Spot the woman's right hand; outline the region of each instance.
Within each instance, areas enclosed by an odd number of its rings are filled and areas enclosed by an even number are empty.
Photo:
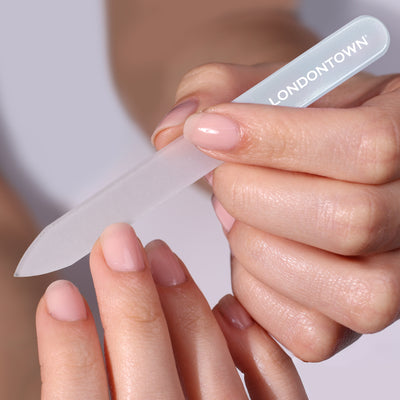
[[[58,281],[50,285],[39,304],[37,312],[37,328],[42,380],[42,399],[109,399],[109,391],[114,399],[213,399],[246,399],[247,395],[234,364],[244,373],[248,392],[252,399],[306,399],[306,395],[292,361],[273,340],[249,316],[233,296],[225,296],[212,312],[181,260],[162,241],[153,241],[144,250],[130,225],[118,224],[107,228],[93,248],[91,255],[91,270],[105,336],[105,361],[102,354],[101,347],[92,315],[77,288],[67,281]]]
[[[363,73],[354,77],[306,109],[256,104],[229,103],[236,97],[280,66],[268,64],[249,66],[226,64],[210,64],[196,68],[184,77],[177,91],[177,105],[160,124],[152,138],[158,150],[182,133],[209,156],[225,161],[213,172],[214,207],[229,242],[232,255],[232,287],[235,295],[253,318],[296,356],[306,361],[320,361],[330,357],[356,340],[360,334],[378,332],[400,318],[400,213],[398,205],[400,190],[400,75],[376,76]]]

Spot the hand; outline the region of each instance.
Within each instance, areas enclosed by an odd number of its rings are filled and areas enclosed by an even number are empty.
[[[218,104],[228,102],[276,69],[277,65],[244,66],[212,64],[197,68],[183,78],[176,96],[178,105],[157,128],[153,137],[156,147],[160,148],[182,133],[210,156],[227,161],[213,173],[214,205],[230,244],[232,255],[232,281],[235,295],[256,321],[281,343],[303,360],[316,361],[328,358],[358,338],[361,333],[378,332],[399,318],[400,302],[400,210],[398,203],[400,192],[400,79],[398,75],[378,77],[365,74],[358,75],[314,104],[312,108],[300,109],[244,104]],[[204,111],[190,116],[195,111]]]
[[[144,249],[129,225],[117,224],[107,228],[92,250],[90,264],[105,337],[105,363],[93,318],[77,288],[67,281],[57,281],[48,288],[37,309],[37,328],[42,380],[42,399],[109,399],[109,389],[113,398],[122,399],[225,399],[242,399],[247,398],[228,348],[228,343],[236,363],[245,375],[251,399],[305,399],[306,395],[291,360],[279,347],[249,316],[232,295],[223,298],[213,313],[183,264],[164,242],[154,241]]]

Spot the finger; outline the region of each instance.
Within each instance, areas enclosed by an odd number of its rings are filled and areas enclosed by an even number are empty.
[[[339,108],[348,108],[360,106],[369,100],[380,94],[384,91],[387,84],[393,79],[394,75],[376,76],[365,72],[361,72],[343,83],[333,90],[324,95],[324,96],[311,105],[311,107],[326,108],[330,107]]]
[[[105,336],[108,366],[112,394],[117,398],[130,398],[134,393],[134,397],[143,399],[160,398],[161,392],[164,399],[182,399],[183,397],[169,336],[168,329],[162,310],[157,291],[153,281],[143,249],[132,228],[125,224],[115,224],[106,229],[92,251],[90,261],[92,274]]]
[[[291,359],[265,331],[253,321],[247,312],[233,296],[228,295],[223,297],[214,309],[214,313],[226,338],[231,353],[237,366],[244,375],[247,389],[252,400],[284,399],[308,399],[300,378]]]
[[[259,82],[284,65],[280,63],[268,63],[251,66],[217,63],[210,63],[195,68],[187,73],[183,78],[177,90],[175,106],[166,115],[156,128],[151,139],[158,150],[182,134],[183,124],[187,117],[197,111],[201,111],[213,105],[229,102]],[[312,107],[343,107],[358,106],[364,101],[377,94],[380,82],[377,77],[364,73],[360,73],[314,103]]]
[[[185,122],[183,130],[185,137],[209,155],[224,161],[255,165],[324,176],[337,179],[363,183],[377,184],[392,181],[400,177],[399,149],[400,133],[400,91],[393,89],[393,85],[387,85],[384,92],[379,96],[371,99],[359,107],[342,109],[330,108],[309,108],[305,109],[249,104],[221,104],[190,116]],[[388,86],[392,90],[386,93]]]
[[[256,279],[282,295],[308,308],[316,310],[341,324],[361,333],[368,333],[380,331],[395,321],[398,317],[400,310],[400,271],[398,267],[400,252],[396,251],[365,258],[347,258],[338,256],[267,234],[238,222],[229,234],[231,250],[242,266]]]
[[[232,285],[235,296],[256,322],[261,326],[272,336],[299,358],[305,361],[318,362],[329,358],[356,340],[360,335],[344,327],[316,310],[304,306],[288,297],[282,295],[269,287],[253,276],[239,263],[237,259],[233,257],[232,264]]]
[[[187,73],[183,78],[177,90],[176,99],[176,104],[172,110],[166,115],[156,128],[152,136],[152,141],[158,150],[163,147],[173,140],[182,135],[182,131],[183,125],[187,117],[197,111],[201,111],[213,105],[231,101],[258,82],[262,80],[274,71],[279,68],[280,64],[260,64],[255,66],[251,66],[217,63],[211,63],[195,68]]]
[[[164,242],[154,241],[149,244],[146,249],[154,278],[156,283],[171,337],[175,356],[186,397],[190,399],[247,399],[246,395],[222,333],[206,300],[190,276],[183,264]]]
[[[400,246],[400,215],[396,212],[400,189],[400,182],[395,182],[379,186],[356,184],[303,174],[298,174],[266,168],[226,163],[213,172],[213,190],[216,197],[227,211],[236,219],[261,230],[299,242],[342,255],[363,255],[395,249]]]
[[[80,398],[97,400],[109,399],[107,379],[100,345],[94,321],[89,309],[76,287],[68,281],[57,281],[49,286],[37,309],[36,321],[42,384],[42,399],[53,399],[74,400]]]

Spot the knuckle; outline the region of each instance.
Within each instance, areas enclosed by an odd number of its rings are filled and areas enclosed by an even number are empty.
[[[310,136],[308,130],[301,127],[296,120],[296,115],[285,115],[284,110],[279,110],[276,114],[276,119],[266,123],[266,130],[271,133],[271,137],[273,137],[273,146],[271,146],[270,153],[266,155],[277,161],[281,160],[290,164],[295,162],[303,151],[305,153],[309,152],[313,145],[310,142]]]
[[[203,334],[206,335],[211,332],[215,329],[215,324],[211,314],[210,314],[208,309],[199,308],[199,306],[194,304],[193,306],[186,307],[179,319],[179,323],[182,330],[186,334],[190,336],[195,336]]]
[[[391,78],[386,85],[385,88],[384,92],[387,93],[397,91],[400,89],[400,74],[395,74],[391,76]]]
[[[137,325],[158,325],[163,317],[163,313],[161,309],[158,304],[152,304],[153,302],[151,299],[147,304],[139,302],[133,305],[131,304],[123,308],[120,312],[120,317],[124,320],[131,324],[133,323]]]
[[[130,310],[125,310],[124,312],[126,320],[139,324],[148,325],[152,324],[153,325],[158,323],[162,318],[162,314],[161,310],[152,307],[144,306],[136,304],[134,311]]]
[[[232,183],[231,192],[231,196],[232,208],[235,209],[240,215],[240,211],[244,209],[246,204],[248,204],[247,201],[249,198],[249,194],[247,188],[243,186],[241,181],[239,178],[235,178]]]
[[[362,164],[367,166],[365,169],[369,182],[377,184],[381,183],[385,183],[394,179],[399,174],[399,159],[400,155],[399,140],[400,133],[398,123],[390,113],[384,110],[379,110],[372,113],[368,131],[361,139],[361,143],[359,149],[360,155],[359,159]]]
[[[98,360],[97,360],[91,347],[87,345],[86,341],[81,339],[75,338],[73,334],[71,334],[67,345],[55,350],[51,352],[51,356],[41,359],[40,364],[40,368],[45,372],[49,369],[54,369],[55,365],[59,369],[66,371],[89,370],[97,365]]]
[[[247,174],[247,167],[242,167],[234,164],[226,163],[218,168],[218,173],[214,177],[215,182],[221,182],[215,190],[217,197],[220,195],[221,201],[224,200],[224,205],[228,210],[230,212],[236,216],[238,215],[242,215],[247,208],[249,204],[253,204],[258,197],[254,191],[254,185],[248,185],[244,179]]]
[[[105,331],[112,329],[114,329],[116,324],[129,326],[148,325],[147,329],[151,329],[151,326],[157,327],[161,322],[163,318],[163,312],[158,297],[153,296],[152,289],[144,287],[137,287],[133,288],[128,285],[125,288],[123,284],[120,285],[120,296],[110,300],[109,305],[108,303],[106,312],[103,312],[103,326]]]
[[[400,293],[398,281],[395,275],[392,271],[385,269],[371,275],[368,280],[354,282],[352,290],[348,293],[347,300],[347,304],[350,311],[350,320],[351,328],[360,333],[372,333],[380,331],[395,321],[398,315],[400,300]]]
[[[359,189],[358,193],[350,197],[347,196],[341,200],[339,205],[332,211],[333,215],[332,217],[335,230],[333,231],[341,233],[336,236],[337,246],[340,253],[344,255],[359,255],[364,254],[372,250],[382,242],[382,227],[385,222],[386,216],[384,201],[377,191],[366,189]]]

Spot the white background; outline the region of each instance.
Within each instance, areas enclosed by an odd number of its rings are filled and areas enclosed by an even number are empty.
[[[126,117],[118,101],[111,82],[107,59],[106,36],[102,4],[97,0],[58,2],[47,0],[28,1],[16,0],[0,0],[0,171],[13,183],[41,224],[46,224],[124,171],[152,153],[148,138]],[[144,242],[159,237],[167,241],[188,265],[198,283],[212,305],[230,289],[228,249],[211,207],[209,195],[192,186],[171,201],[137,221],[135,228]],[[400,368],[400,327],[398,323],[378,335],[365,336],[349,349],[321,364],[308,364],[296,362],[311,399],[400,399],[397,381]],[[400,72],[398,53],[400,40],[399,18],[400,8],[398,1],[304,0],[301,17],[322,36],[330,33],[354,17],[365,13],[380,17],[392,33],[392,46],[388,55],[373,68],[377,72]],[[65,273],[90,297],[91,293],[86,260]]]

